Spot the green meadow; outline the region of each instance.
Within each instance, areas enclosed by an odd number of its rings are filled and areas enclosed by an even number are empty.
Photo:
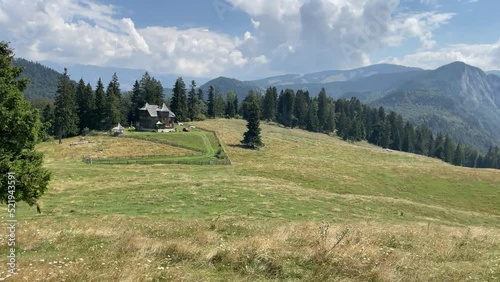
[[[18,273],[11,281],[500,281],[500,171],[457,167],[427,157],[385,150],[365,143],[350,144],[332,136],[262,124],[263,149],[249,150],[238,146],[245,128],[245,121],[220,119],[191,123],[197,127],[215,131],[233,165],[161,164],[85,164],[82,157],[127,159],[124,157],[187,154],[182,159],[216,160],[219,143],[215,134],[201,130],[166,134],[126,132],[126,138],[88,137],[93,143],[70,147],[78,138],[65,140],[62,146],[52,141],[37,146],[46,156],[45,166],[54,173],[49,192],[40,199],[42,214],[38,215],[35,208],[21,203],[17,210]],[[4,263],[0,268],[0,277],[5,276],[7,268]],[[7,245],[5,234],[0,245]]]

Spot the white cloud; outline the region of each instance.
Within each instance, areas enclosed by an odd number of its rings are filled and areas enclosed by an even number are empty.
[[[500,64],[500,40],[495,43],[489,44],[456,44],[441,48],[437,50],[416,52],[416,53],[406,55],[401,58],[392,57],[383,59],[381,62],[390,63],[419,67],[429,69],[433,69],[448,63],[455,61],[462,61],[468,64],[479,67],[484,70],[490,70],[497,69]]]
[[[430,49],[435,47],[437,43],[433,35],[434,30],[448,23],[455,14],[449,13],[426,12],[416,13],[401,13],[398,8],[400,4],[400,0],[318,0],[314,1],[300,0],[228,0],[234,7],[247,13],[251,16],[251,21],[259,23],[259,32],[256,36],[258,43],[257,47],[263,54],[268,54],[271,65],[289,72],[300,70],[304,72],[322,69],[357,67],[369,63],[369,54],[387,46],[399,46],[406,40],[410,38],[419,38],[421,49]],[[434,1],[425,0],[426,4],[433,4]]]
[[[251,22],[254,28],[257,29],[259,28],[260,24],[260,22],[258,21],[256,21],[252,18],[251,17]]]
[[[17,56],[35,60],[47,60],[62,64],[84,63],[100,66],[110,66],[130,68],[141,68],[159,72],[196,76],[213,76],[240,69],[249,64],[260,64],[264,60],[249,58],[239,50],[249,41],[254,39],[249,31],[240,38],[232,37],[203,28],[178,29],[174,27],[149,27],[138,29],[130,18],[117,18],[113,6],[100,4],[91,0],[39,0],[34,3],[30,1],[0,1],[0,21],[4,20],[3,11],[7,11],[11,17],[16,19],[0,26],[0,33],[9,35],[8,39],[14,48]]]
[[[8,34],[18,56],[36,60],[47,60],[62,64],[79,63],[130,68],[141,68],[159,72],[193,76],[241,75],[251,73],[263,76],[272,72],[306,72],[337,68],[350,68],[370,64],[370,54],[388,46],[400,46],[408,39],[417,38],[420,42],[417,53],[401,58],[387,58],[388,61],[415,64],[417,59],[430,64],[450,55],[445,54],[448,50],[458,58],[481,58],[488,55],[477,54],[463,46],[455,46],[434,50],[439,47],[434,35],[435,31],[450,22],[456,14],[446,12],[426,11],[415,13],[404,12],[398,0],[226,0],[232,7],[225,7],[246,12],[254,29],[238,36],[231,36],[223,33],[211,31],[205,27],[184,29],[156,26],[138,28],[130,18],[118,18],[114,6],[100,4],[92,0],[34,0],[0,1],[0,34]],[[428,4],[438,4],[435,0],[420,0]],[[426,56],[436,58],[427,60]]]

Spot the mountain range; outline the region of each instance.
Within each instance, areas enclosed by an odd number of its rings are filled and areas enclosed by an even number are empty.
[[[324,86],[328,95],[336,99],[356,97],[362,102],[375,107],[382,106],[387,109],[400,113],[406,119],[416,124],[425,124],[435,131],[442,131],[452,136],[455,140],[472,145],[484,152],[491,145],[500,145],[500,112],[500,71],[485,72],[478,68],[461,62],[454,62],[434,70],[430,70],[387,64],[379,64],[351,70],[332,70],[306,74],[289,74],[265,78],[253,81],[243,81],[233,78],[219,77],[209,81],[200,86],[206,95],[211,84],[223,95],[230,91],[235,91],[241,101],[249,92],[264,93],[267,87],[275,87],[280,91],[285,89],[308,90],[311,96],[316,96]],[[16,64],[25,67],[24,75],[31,78],[32,84],[26,93],[27,98],[43,97],[52,98],[57,84],[58,73],[40,64],[16,58]],[[85,74],[84,79],[94,84],[98,77],[105,77],[117,72],[121,81],[140,79],[144,70],[112,69],[80,65],[71,67],[73,80],[77,76],[73,73]],[[176,75],[162,78],[169,80],[175,81]],[[166,97],[170,96],[171,89],[165,88]],[[189,85],[190,79],[185,78],[186,85]]]

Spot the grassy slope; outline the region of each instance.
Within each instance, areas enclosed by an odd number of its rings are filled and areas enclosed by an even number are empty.
[[[234,166],[136,165],[89,166],[48,150],[44,143],[40,147],[51,161],[45,165],[55,173],[49,194],[42,199],[43,215],[37,217],[33,208],[21,205],[18,212],[19,227],[18,234],[20,257],[18,280],[41,281],[108,281],[241,280],[249,281],[278,279],[320,281],[335,280],[358,281],[458,281],[465,280],[492,281],[500,278],[500,171],[454,167],[436,160],[414,155],[386,151],[363,143],[352,145],[324,135],[263,125],[264,149],[260,151],[246,150],[233,145],[238,143],[245,129],[244,122],[237,120],[214,120],[194,124],[204,128],[218,130]],[[333,248],[339,234],[348,228],[347,237]]]

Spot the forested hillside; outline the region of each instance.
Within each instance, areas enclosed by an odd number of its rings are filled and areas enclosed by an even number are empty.
[[[56,92],[58,79],[60,78],[61,74],[54,70],[38,63],[19,58],[14,59],[14,65],[24,68],[21,77],[25,78],[26,77],[30,79],[30,82],[28,87],[24,93],[26,98],[30,100],[36,100],[41,98],[49,100],[53,100]]]

